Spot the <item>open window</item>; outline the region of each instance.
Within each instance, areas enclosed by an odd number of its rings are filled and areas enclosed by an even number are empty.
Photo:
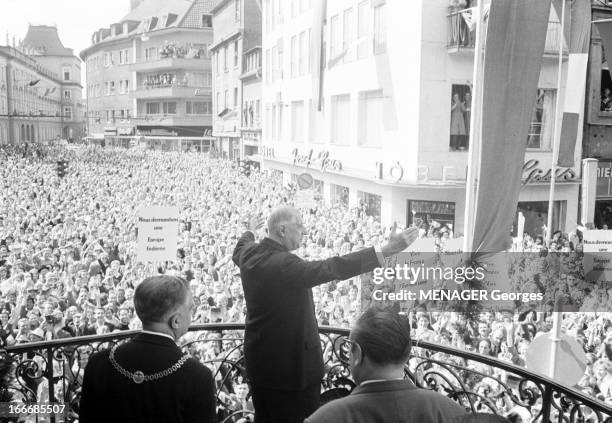
[[[469,146],[470,123],[471,115],[471,89],[469,85],[453,84],[451,92],[451,103],[450,112],[451,116],[450,123],[450,147],[451,151],[456,151],[467,150]]]
[[[601,77],[600,88],[601,94],[601,98],[600,111],[605,112],[612,112],[612,80],[610,72],[609,65],[606,59],[606,53],[604,48],[602,45],[602,54]]]

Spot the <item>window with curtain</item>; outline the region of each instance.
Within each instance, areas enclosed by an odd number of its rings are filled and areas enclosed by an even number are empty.
[[[353,54],[354,50],[353,48],[354,38],[353,13],[353,8],[348,8],[350,9],[345,10],[343,16],[343,51],[346,50],[343,60],[344,63],[348,62],[353,60]]]
[[[290,67],[291,77],[294,78],[297,76],[298,62],[297,34],[291,37],[290,54],[290,61],[291,59]]]
[[[308,58],[307,43],[306,37],[308,35],[306,31],[304,31],[299,34],[299,73],[301,77],[306,74]]]
[[[549,149],[552,145],[552,141],[554,129],[555,113],[556,90],[552,89],[538,89],[537,99],[535,107],[533,112],[527,140],[527,148],[538,149]]]
[[[358,4],[357,15],[357,58],[361,59],[368,56],[371,51],[371,44],[369,41],[370,23],[369,25],[370,7],[369,0],[364,0]]]
[[[382,90],[373,90],[359,93],[359,128],[358,141],[360,145],[367,146],[380,146],[383,134],[383,94]]]
[[[374,47],[374,54],[381,54],[386,52],[386,28],[385,5],[383,4],[378,6],[373,9],[374,15],[374,27],[373,31],[374,41],[373,43]]]
[[[295,101],[291,103],[291,140],[294,142],[304,142],[304,101]]]
[[[334,144],[349,144],[350,138],[350,95],[347,94],[332,96],[331,101],[331,142]]]
[[[330,58],[336,58],[340,52],[341,44],[340,20],[338,15],[333,15],[330,20]]]

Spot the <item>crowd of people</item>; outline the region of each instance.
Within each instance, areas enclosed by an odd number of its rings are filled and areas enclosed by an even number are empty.
[[[295,187],[284,185],[279,177],[253,168],[248,177],[236,163],[199,154],[68,146],[4,146],[0,150],[0,320],[0,346],[141,328],[133,304],[134,289],[145,277],[165,273],[187,279],[194,295],[192,323],[244,322],[246,309],[239,272],[232,260],[233,248],[254,214],[260,213],[264,219],[275,206],[292,203]],[[551,329],[551,315],[533,312],[515,313],[482,313],[474,317],[452,312],[422,312],[411,312],[414,338],[437,342],[524,365],[527,348],[537,334]],[[391,231],[359,208],[350,209],[338,204],[303,212],[303,223],[308,232],[296,253],[307,260],[318,260],[382,244]],[[563,328],[582,344],[588,356],[587,370],[579,387],[604,401],[612,401],[612,317],[605,313],[566,313]],[[142,206],[175,204],[180,209],[179,242],[176,260],[160,263],[137,262],[138,211]],[[357,277],[313,287],[316,317],[320,325],[351,327],[361,314],[361,279]],[[558,233],[547,250],[542,239],[526,236],[518,242],[524,252],[570,252],[582,249],[579,230],[568,234]],[[189,332],[183,342],[193,344],[191,353],[203,359],[212,359],[235,349],[235,341],[211,342],[203,349],[195,342],[200,334]],[[434,236],[442,246],[451,233],[423,227],[421,236]],[[59,159],[69,161],[67,176],[59,178],[54,169]],[[567,273],[565,288],[571,290],[580,277]],[[245,406],[247,397],[234,395],[227,402]],[[495,369],[484,367],[480,370],[496,376]],[[246,385],[239,383],[235,390],[244,394]],[[494,385],[482,388],[494,394]],[[256,236],[265,237],[264,228]]]

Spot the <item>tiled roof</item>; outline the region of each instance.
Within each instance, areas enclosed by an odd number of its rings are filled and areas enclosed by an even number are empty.
[[[120,22],[127,20],[141,21],[148,18],[155,17],[161,17],[168,14],[176,14],[179,18],[179,20],[186,14],[192,5],[192,1],[188,0],[144,0],[139,5],[120,20]]]
[[[43,55],[71,56],[75,55],[72,50],[64,47],[58,35],[57,28],[53,26],[39,25],[34,26],[30,25],[26,36],[23,42],[24,47],[33,49]]]
[[[180,26],[182,27],[195,28],[202,28],[202,15],[210,12],[219,1],[220,0],[195,0],[192,6],[186,15],[183,21]]]

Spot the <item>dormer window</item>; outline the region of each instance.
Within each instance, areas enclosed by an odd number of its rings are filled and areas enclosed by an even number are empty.
[[[211,28],[212,26],[212,16],[207,14],[203,14],[205,15],[202,15],[202,27],[205,28]]]
[[[148,29],[147,30],[147,31],[151,31],[151,30],[155,29],[158,23],[158,18],[156,17],[152,17],[150,21],[150,24]]]

